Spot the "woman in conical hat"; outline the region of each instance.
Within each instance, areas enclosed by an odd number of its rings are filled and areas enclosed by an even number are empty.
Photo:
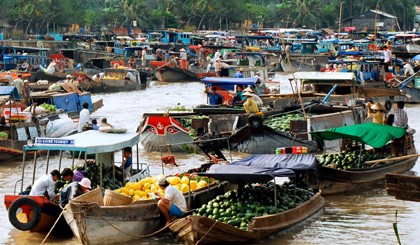
[[[378,102],[373,105],[372,105],[369,101],[367,105],[368,111],[368,117],[372,118],[374,123],[383,124],[385,123],[385,107],[383,106]],[[374,112],[372,111],[373,109],[374,111]]]

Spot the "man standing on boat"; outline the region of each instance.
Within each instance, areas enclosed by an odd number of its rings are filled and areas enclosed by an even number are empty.
[[[10,71],[7,71],[6,73],[5,80],[6,78],[9,82],[9,84],[12,84],[13,80],[13,76],[12,78]]]
[[[144,47],[143,51],[142,49],[141,58],[142,63],[141,65],[143,68],[146,67],[147,59],[147,47]]]
[[[33,89],[29,86],[30,82],[28,80],[24,80],[24,85],[22,89],[23,98],[24,100],[24,102],[28,107],[31,103],[30,102],[30,94],[32,90]]]
[[[158,207],[165,217],[167,222],[166,222],[165,226],[167,226],[173,221],[171,216],[175,216],[178,218],[182,217],[186,211],[187,205],[184,197],[182,193],[177,189],[173,186],[169,184],[165,177],[161,177],[158,181],[159,187],[165,192],[165,196],[162,196],[157,190],[155,193],[160,199],[158,203]]]
[[[18,74],[18,77],[13,81],[11,85],[15,87],[16,87],[17,90],[21,98],[23,98],[23,93],[22,91],[24,83],[22,79],[22,74]]]
[[[29,195],[34,196],[41,196],[45,195],[46,196],[52,201],[54,201],[56,197],[55,190],[55,183],[61,176],[59,171],[57,170],[53,170],[50,174],[44,175],[35,181],[32,187]]]
[[[392,125],[396,127],[408,128],[408,119],[407,114],[404,109],[404,101],[398,101],[397,104],[397,108],[393,109],[391,109],[387,115],[387,119],[390,118],[390,115],[394,115],[394,120]]]
[[[215,72],[217,77],[221,77],[221,71],[223,66],[220,58],[218,58],[217,60],[216,58],[216,63]]]
[[[180,68],[184,70],[187,70],[188,68],[187,53],[185,49],[183,48],[181,49],[180,50]]]
[[[80,111],[79,115],[78,130],[79,133],[82,132],[83,125],[90,120],[90,113],[88,109],[89,105],[86,101],[82,106],[84,108]]]

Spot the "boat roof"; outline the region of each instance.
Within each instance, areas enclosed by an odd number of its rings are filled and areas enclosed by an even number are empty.
[[[355,80],[355,74],[351,72],[295,72],[294,75],[295,78],[301,80],[319,80],[326,81],[324,80],[344,81]],[[290,78],[291,81],[294,78]]]
[[[215,164],[210,167],[209,172],[199,173],[199,175],[211,177],[223,181],[228,181],[232,183],[240,184],[253,183],[264,183],[269,181],[277,177],[294,177],[295,173],[289,169],[278,169],[266,168],[249,166],[225,165]]]
[[[206,77],[201,80],[202,83],[214,85],[253,85],[256,83],[257,79],[257,78],[254,77],[250,78],[235,78],[215,77]]]
[[[92,154],[108,152],[112,152],[123,149],[123,148],[136,145],[139,141],[139,134],[132,132],[128,132],[119,134],[115,133],[106,133],[95,130],[90,130],[84,132],[59,138],[49,138],[39,137],[35,138],[33,145],[25,145],[23,148],[24,151],[49,150],[76,151],[81,151],[87,154]]]
[[[331,140],[343,138],[349,138],[359,142],[361,142],[371,146],[375,148],[380,148],[384,146],[391,140],[400,138],[404,136],[406,131],[404,128],[389,126],[390,125],[371,123],[366,123],[362,124],[355,124],[355,125],[339,127],[335,128],[331,128],[325,131],[310,132],[315,138],[326,140]]]
[[[308,170],[316,167],[316,160],[315,155],[311,154],[253,154],[241,160],[233,162],[232,165],[250,166],[268,168],[282,169],[301,170]]]
[[[15,99],[19,100],[20,98],[19,94],[16,87],[12,86],[0,86],[0,96],[10,96]]]

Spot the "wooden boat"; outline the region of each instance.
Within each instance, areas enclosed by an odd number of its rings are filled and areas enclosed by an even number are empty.
[[[318,212],[324,206],[324,200],[321,196],[321,192],[318,192],[309,200],[294,208],[278,214],[269,215],[253,218],[248,231],[241,230],[229,225],[201,216],[189,216],[178,220],[169,227],[172,232],[175,233],[178,239],[182,240],[184,244],[202,244],[217,243],[221,244],[228,243],[234,243],[258,241],[271,235],[276,233],[304,220]]]
[[[61,208],[55,203],[50,201],[42,196],[33,196],[25,195],[24,188],[25,184],[33,183],[36,177],[35,174],[37,167],[37,154],[34,152],[34,164],[33,166],[34,172],[31,179],[27,179],[25,174],[26,170],[26,157],[28,152],[47,151],[47,157],[45,166],[48,170],[50,151],[72,151],[77,150],[85,153],[85,162],[88,154],[96,153],[97,158],[102,159],[99,167],[113,165],[114,152],[128,146],[138,145],[139,139],[138,134],[132,133],[112,134],[104,133],[94,130],[89,130],[81,133],[59,138],[43,138],[41,137],[35,138],[33,145],[25,145],[23,148],[23,159],[22,180],[19,180],[20,184],[20,193],[6,194],[4,198],[4,202],[8,212],[10,221],[17,229],[35,231],[47,230],[51,228],[61,212]],[[100,175],[99,187],[103,186],[103,176]],[[143,171],[149,171],[149,168],[144,168]],[[91,141],[92,137],[98,141]],[[61,171],[61,163],[58,170]],[[61,153],[60,155],[60,163],[61,161]]]
[[[160,226],[160,212],[156,203],[149,203],[135,204],[116,206],[100,206],[94,202],[78,202],[75,198],[75,201],[70,201],[66,208],[67,209],[63,214],[75,237],[83,244],[108,244],[125,243],[134,240],[142,239],[141,237],[155,232]]]
[[[341,170],[323,166],[318,166],[319,186],[323,194],[334,194],[359,189],[363,187],[367,187],[384,180],[386,173],[403,173],[408,171],[415,166],[418,156],[412,140],[412,134],[407,132],[405,141],[406,143],[405,147],[406,155],[401,157],[389,158],[371,161],[378,165],[373,167],[357,169],[359,168],[351,169]],[[400,138],[398,137],[388,136],[387,130],[390,128],[396,128],[386,125],[380,125],[369,123],[350,126],[347,128],[352,127],[353,131],[345,129],[346,127],[337,128],[333,128],[323,132],[314,132],[311,134],[319,139],[325,138],[330,140],[334,139],[350,137],[355,140],[371,145],[376,148],[384,147],[389,140]],[[378,136],[375,138],[369,138],[374,134]],[[404,136],[404,129],[398,128],[402,131]]]
[[[388,195],[395,196],[396,199],[403,200],[420,202],[420,177],[411,175],[403,174],[385,174],[385,187]]]
[[[177,67],[172,66],[164,61],[153,61],[149,64],[155,69],[155,74],[159,82],[172,82],[193,81],[197,81],[202,78],[207,77],[215,76],[214,72],[207,73],[204,69],[199,67],[193,66],[188,70]]]

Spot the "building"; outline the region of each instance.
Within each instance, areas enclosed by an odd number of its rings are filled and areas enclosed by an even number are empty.
[[[377,10],[370,10],[366,12],[349,18],[342,20],[343,28],[348,27],[355,27],[358,31],[362,30],[370,32],[374,31],[375,22],[377,27],[377,31],[396,31],[400,29],[398,23],[397,17],[387,13]]]

